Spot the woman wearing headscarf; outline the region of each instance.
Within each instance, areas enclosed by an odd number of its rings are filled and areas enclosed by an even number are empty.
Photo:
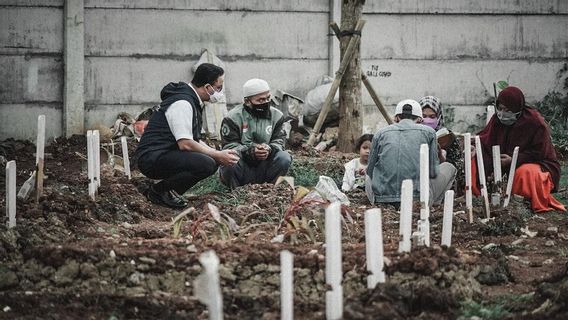
[[[422,109],[423,120],[422,124],[430,127],[436,131],[438,136],[444,131],[444,135],[438,138],[438,142],[442,151],[442,158],[439,162],[447,162],[452,164],[457,168],[456,180],[457,188],[456,192],[463,193],[465,186],[464,160],[461,146],[454,133],[444,127],[444,119],[442,105],[439,99],[433,96],[425,96],[418,101]]]
[[[487,125],[479,134],[482,146],[486,176],[493,174],[492,151],[492,146],[499,145],[501,153],[501,165],[504,172],[508,172],[511,164],[512,156],[515,147],[519,146],[519,151],[513,183],[512,193],[522,196],[530,200],[533,211],[542,212],[557,210],[566,211],[565,207],[550,194],[558,189],[560,177],[560,166],[551,138],[549,126],[538,111],[526,105],[524,95],[520,89],[515,87],[507,87],[499,93],[497,100],[497,108],[496,112]]]

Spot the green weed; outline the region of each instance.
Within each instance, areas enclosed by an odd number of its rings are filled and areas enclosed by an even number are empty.
[[[216,174],[215,174],[199,182],[189,190],[190,193],[197,196],[200,196],[204,194],[215,192],[226,193],[230,190],[226,186],[221,183]]]
[[[529,303],[533,300],[534,293],[529,293],[525,294],[507,294],[495,297],[492,302],[485,301],[480,303],[470,300],[463,302],[461,306],[462,317],[466,318],[477,317],[484,319],[500,319],[512,315],[512,313],[524,310]]]

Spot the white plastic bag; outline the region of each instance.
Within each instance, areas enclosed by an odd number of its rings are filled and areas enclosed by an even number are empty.
[[[351,204],[348,198],[344,193],[340,191],[335,182],[332,178],[325,176],[320,176],[317,184],[315,188],[321,195],[322,197],[331,202],[339,201],[342,204],[348,206]]]

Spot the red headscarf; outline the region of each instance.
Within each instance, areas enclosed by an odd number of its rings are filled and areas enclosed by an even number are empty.
[[[508,108],[512,112],[516,113],[522,110],[525,106],[525,98],[523,92],[519,88],[510,86],[501,91],[498,96],[497,101],[497,105],[502,104]]]
[[[487,176],[493,172],[492,157],[492,146],[500,145],[501,154],[507,154],[511,156],[515,147],[519,145],[519,153],[517,163],[517,167],[526,163],[536,163],[540,165],[542,169],[550,173],[556,190],[558,188],[560,176],[560,167],[551,138],[550,130],[548,125],[538,111],[525,105],[524,95],[521,90],[515,87],[506,87],[499,95],[497,101],[507,107],[513,112],[521,112],[516,122],[509,126],[502,124],[495,114],[487,125],[479,134],[481,140],[485,167]]]

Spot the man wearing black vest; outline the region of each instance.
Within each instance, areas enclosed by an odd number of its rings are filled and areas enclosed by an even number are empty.
[[[233,150],[226,150],[218,151],[200,142],[202,126],[202,101],[217,102],[222,96],[222,89],[224,81],[224,70],[212,64],[204,63],[198,67],[190,84],[182,82],[167,84],[161,91],[162,102],[159,108],[151,117],[145,129],[135,154],[138,167],[143,174],[152,179],[164,179],[148,188],[146,195],[151,202],[173,208],[182,208],[187,206],[187,200],[180,196],[198,182],[215,173],[219,165],[230,166],[235,164],[240,160],[237,152]]]

